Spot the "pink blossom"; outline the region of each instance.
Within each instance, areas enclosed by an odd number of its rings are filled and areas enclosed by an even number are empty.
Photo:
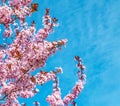
[[[57,25],[57,20],[56,18],[52,18],[49,14],[49,9],[46,9],[46,13],[43,17],[43,28],[38,30],[36,33],[36,30],[34,20],[30,26],[25,22],[26,16],[32,15],[31,14],[31,8],[29,7],[29,3],[31,6],[31,0],[9,0],[7,5],[3,0],[4,4],[0,7],[0,24],[3,24],[5,27],[4,33],[4,37],[11,37],[12,34],[16,34],[16,37],[12,44],[6,46],[6,48],[0,48],[0,98],[1,96],[0,101],[4,99],[4,103],[0,105],[1,106],[20,106],[20,104],[18,100],[18,97],[29,98],[34,96],[38,91],[36,87],[36,83],[37,84],[41,85],[51,80],[53,80],[54,81],[53,86],[53,91],[52,95],[49,95],[46,100],[50,103],[51,106],[63,106],[66,104],[72,103],[73,100],[78,97],[79,94],[83,88],[85,81],[86,77],[84,73],[85,68],[77,56],[78,63],[77,66],[79,70],[78,71],[78,81],[74,87],[73,88],[71,93],[67,94],[64,98],[64,99],[61,98],[61,94],[59,86],[59,80],[57,79],[57,75],[58,73],[62,73],[62,68],[57,68],[56,71],[39,71],[36,75],[32,76],[31,72],[36,70],[37,68],[41,68],[46,65],[46,60],[52,55],[59,49],[60,49],[60,51],[62,46],[66,45],[67,40],[65,39],[60,40],[51,42],[48,42],[46,39],[50,33],[52,33]],[[14,25],[14,30],[11,29],[10,25]],[[17,19],[20,23],[21,24],[17,24]],[[35,102],[37,106],[37,102]]]
[[[33,1],[31,0],[22,0],[21,3],[23,5],[27,5],[31,3]]]
[[[49,81],[54,79],[56,76],[57,75],[53,72],[42,72],[42,71],[36,75],[36,80],[38,84],[42,84]]]
[[[13,12],[11,8],[9,6],[5,5],[4,6],[0,6],[0,23],[5,25],[11,22],[11,16]]]
[[[53,92],[53,94],[51,96],[49,95],[46,100],[50,103],[50,106],[64,106],[64,104],[61,98],[60,93],[59,91],[57,91]]]
[[[63,98],[65,99],[63,100],[64,104],[68,105],[68,103],[69,103],[75,99],[75,95],[73,94],[69,94]]]
[[[9,0],[9,4],[12,6],[19,6],[17,7],[21,6],[21,0]]]

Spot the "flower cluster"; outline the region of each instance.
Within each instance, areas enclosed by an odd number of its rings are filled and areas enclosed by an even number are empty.
[[[12,34],[10,26],[10,24],[14,24],[17,19],[19,20],[21,25],[24,24],[24,23],[26,16],[30,16],[30,14],[34,11],[32,11],[34,7],[30,6],[32,7],[28,6],[30,5],[32,1],[30,0],[8,0],[8,2],[9,5],[5,5],[8,4],[4,2],[7,2],[6,0],[3,0],[3,3],[1,7],[0,5],[0,24],[3,24],[5,27],[6,28],[4,32],[4,36],[6,37],[10,37],[11,33]]]
[[[41,68],[46,64],[46,60],[64,45],[66,45],[67,40],[65,39],[64,39],[57,41],[50,42],[46,41],[46,39],[50,33],[54,32],[54,27],[58,26],[56,18],[52,18],[49,14],[50,10],[47,8],[44,16],[42,21],[43,23],[43,28],[38,30],[36,33],[35,22],[33,21],[29,27],[28,24],[25,20],[26,16],[28,16],[32,14],[30,13],[37,11],[38,4],[37,3],[31,4],[32,0],[3,0],[3,3],[1,7],[0,5],[0,24],[4,25],[5,27],[4,33],[4,37],[11,37],[13,33],[16,35],[16,38],[14,39],[12,44],[6,44],[5,48],[0,47],[0,106],[26,106],[26,103],[20,104],[18,100],[18,97],[29,98],[33,97],[35,94],[39,92],[39,91],[36,86],[36,84],[42,85],[43,84],[51,80],[53,80],[54,81],[53,86],[53,91],[52,95],[49,95],[46,100],[50,103],[51,106],[62,106],[67,105],[70,103],[74,104],[74,99],[78,96],[82,89],[85,81],[84,67],[81,62],[80,58],[76,55],[75,58],[78,62],[77,66],[79,69],[78,74],[79,80],[76,84],[71,93],[65,96],[62,100],[61,95],[60,89],[58,85],[57,73],[62,73],[62,68],[57,68],[56,71],[40,71],[35,75],[31,76],[31,72],[36,70],[37,68]],[[35,106],[39,106],[39,102],[35,101],[34,104]],[[9,26],[13,25],[13,29]],[[18,24],[17,21],[21,21]]]
[[[78,62],[77,66],[79,70],[78,71],[78,83],[77,81],[74,87],[73,86],[72,92],[66,95],[62,100],[61,95],[60,89],[58,85],[58,79],[55,77],[53,85],[53,91],[52,95],[49,95],[46,99],[50,104],[50,106],[64,106],[64,105],[68,106],[68,104],[72,104],[75,105],[74,99],[75,100],[78,96],[79,94],[82,90],[85,83],[86,77],[86,75],[84,73],[84,69],[79,66],[80,65],[78,64],[83,65],[81,66],[85,68],[83,64],[82,64],[79,56],[75,56],[75,60],[79,61]]]

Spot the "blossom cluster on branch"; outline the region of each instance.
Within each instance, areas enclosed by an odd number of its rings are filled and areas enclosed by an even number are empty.
[[[49,95],[46,100],[50,103],[50,106],[68,106],[69,104],[73,104],[73,106],[76,106],[76,104],[74,100],[78,97],[79,94],[82,90],[86,80],[86,75],[84,74],[84,70],[85,68],[83,64],[82,64],[79,56],[75,56],[75,60],[79,61],[78,62],[77,66],[78,68],[78,74],[77,72],[78,76],[78,80],[72,90],[72,92],[67,94],[62,100],[61,95],[61,94],[58,82],[59,82],[56,75],[56,77],[55,77],[53,85],[53,91],[52,95]]]
[[[37,11],[38,5],[37,3],[32,4],[32,0],[3,0],[1,5],[0,8],[0,24],[2,24],[5,28],[3,36],[4,38],[11,37],[13,33],[14,35],[15,33],[16,37],[13,41],[13,43],[8,45],[7,42],[5,48],[0,47],[0,106],[26,106],[25,102],[24,104],[19,103],[18,98],[19,97],[28,98],[32,97],[37,93],[39,92],[36,85],[37,84],[41,85],[51,80],[53,80],[54,81],[53,86],[53,93],[46,98],[46,101],[49,102],[50,106],[62,106],[66,105],[71,104],[75,105],[74,99],[78,96],[81,91],[82,90],[85,83],[85,79],[86,77],[84,73],[84,68],[86,68],[82,65],[80,57],[76,56],[75,57],[75,58],[78,62],[77,67],[79,68],[78,73],[78,81],[74,87],[73,86],[72,92],[65,96],[62,100],[61,95],[60,89],[58,85],[58,80],[57,75],[58,73],[62,73],[62,68],[57,68],[56,71],[40,71],[35,75],[31,76],[31,72],[36,70],[37,68],[41,68],[46,64],[46,60],[64,45],[66,45],[67,40],[65,39],[64,39],[57,41],[50,42],[46,41],[46,39],[50,33],[54,32],[54,27],[58,26],[56,18],[52,18],[49,14],[50,10],[46,8],[46,11],[42,21],[43,23],[43,28],[36,31],[35,24],[34,20],[29,27],[26,21],[25,22],[26,16],[30,16],[33,12]],[[35,106],[39,106],[39,104],[36,100],[34,103]],[[12,24],[13,28],[10,28]]]

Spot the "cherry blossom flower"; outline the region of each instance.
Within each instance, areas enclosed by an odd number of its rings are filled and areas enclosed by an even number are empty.
[[[11,37],[14,33],[16,36],[11,45],[10,43],[8,46],[7,42],[5,48],[0,47],[0,106],[21,106],[21,105],[18,100],[19,97],[27,98],[31,98],[39,92],[36,85],[37,84],[41,85],[48,82],[48,81],[52,80],[54,81],[53,86],[53,93],[46,98],[46,99],[49,103],[52,106],[62,106],[67,105],[70,103],[72,104],[75,98],[77,98],[80,93],[82,90],[85,83],[86,77],[87,76],[83,73],[85,68],[80,58],[77,55],[75,58],[78,62],[77,66],[78,68],[78,80],[73,88],[71,93],[67,94],[62,100],[61,93],[59,86],[59,81],[57,77],[57,74],[63,72],[61,67],[57,67],[55,71],[41,71],[41,70],[35,75],[31,75],[31,72],[46,65],[46,62],[49,57],[54,54],[57,50],[61,50],[62,46],[65,46],[67,42],[66,38],[61,40],[50,42],[45,39],[49,36],[49,34],[54,32],[54,27],[58,26],[58,22],[57,24],[58,19],[55,18],[50,16],[50,9],[47,8],[44,16],[42,21],[43,23],[43,28],[42,28],[37,31],[36,30],[34,20],[30,26],[27,22],[25,22],[26,17],[31,15],[33,13],[32,12],[36,11],[38,4],[31,4],[32,0],[7,0],[9,1],[2,0],[3,4],[0,7],[0,24],[2,24],[5,28],[3,35],[4,35],[4,38]],[[39,102],[35,101],[34,104],[35,106],[39,106]],[[26,106],[26,104],[22,104],[22,106]],[[13,30],[11,27],[12,25],[14,28]],[[1,104],[1,101],[5,102]],[[17,23],[19,20],[19,24]],[[35,9],[34,11],[32,10]]]

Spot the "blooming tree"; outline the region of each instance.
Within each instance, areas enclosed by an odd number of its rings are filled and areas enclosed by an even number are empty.
[[[16,35],[14,40],[13,38],[13,40],[12,44],[9,44],[1,45],[0,50],[0,106],[26,106],[25,102],[24,104],[19,104],[18,97],[28,98],[32,97],[37,93],[39,92],[36,85],[37,84],[41,85],[51,80],[53,80],[53,90],[52,94],[47,96],[46,100],[50,105],[51,106],[68,106],[69,104],[73,104],[73,106],[76,106],[74,99],[77,98],[83,87],[85,83],[86,75],[85,77],[84,70],[85,68],[81,62],[82,62],[81,58],[79,56],[75,56],[75,60],[79,61],[78,62],[77,64],[78,70],[77,75],[78,73],[78,80],[73,88],[71,93],[67,94],[62,100],[61,95],[61,94],[59,86],[59,82],[57,77],[57,73],[62,73],[62,68],[58,68],[54,71],[46,72],[48,71],[40,71],[35,75],[31,75],[31,72],[36,70],[38,68],[42,68],[46,63],[47,58],[52,55],[59,49],[61,49],[62,46],[66,44],[67,40],[65,39],[64,39],[57,41],[50,42],[46,41],[47,36],[54,31],[54,27],[58,26],[56,18],[52,18],[49,14],[50,10],[46,9],[45,15],[43,17],[43,28],[36,31],[35,24],[34,20],[29,26],[25,20],[27,16],[30,16],[33,12],[37,11],[38,5],[37,3],[32,4],[32,0],[2,0],[0,8],[0,22],[4,27],[5,28],[3,36],[5,38],[11,37],[14,33]],[[39,102],[35,101],[34,104],[35,106],[39,106]],[[10,27],[12,26],[13,28]]]

